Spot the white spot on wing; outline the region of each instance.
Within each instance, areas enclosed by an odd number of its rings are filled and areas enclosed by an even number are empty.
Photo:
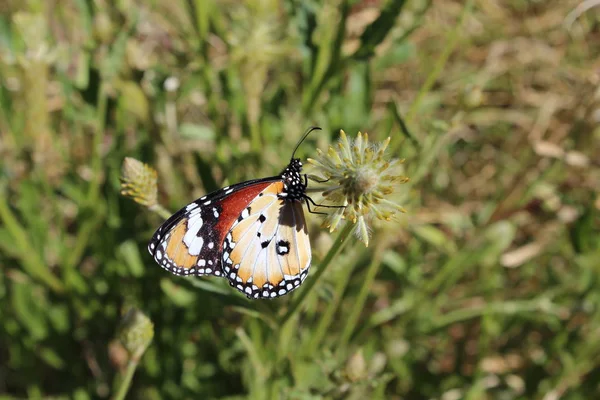
[[[202,237],[197,237],[192,241],[191,246],[190,245],[188,251],[190,255],[199,255],[202,249],[204,241]]]
[[[188,246],[188,248],[192,246],[192,242],[197,238],[197,234],[203,224],[203,220],[199,214],[197,214],[189,219],[187,223],[188,229],[185,234],[183,239],[184,243]],[[198,254],[190,253],[193,255],[197,255]]]
[[[244,219],[248,217],[249,216],[249,212],[247,208],[246,208],[242,211],[241,216],[241,218]]]

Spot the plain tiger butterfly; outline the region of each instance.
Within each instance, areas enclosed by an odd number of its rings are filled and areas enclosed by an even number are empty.
[[[312,127],[303,136],[294,149],[289,165],[277,176],[247,181],[223,188],[198,199],[178,211],[162,224],[154,234],[148,246],[149,252],[160,266],[177,275],[211,275],[225,277],[232,286],[250,298],[274,298],[286,294],[300,286],[307,276],[311,261],[311,249],[302,205],[305,201],[310,212],[310,203],[317,205],[306,195],[308,176],[302,173],[302,162],[294,157],[296,150],[309,133],[320,128]]]

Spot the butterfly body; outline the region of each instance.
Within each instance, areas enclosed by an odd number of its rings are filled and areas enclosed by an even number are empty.
[[[211,275],[225,277],[232,286],[251,298],[273,298],[286,294],[298,287],[306,277],[311,261],[311,250],[302,205],[306,197],[307,179],[301,175],[302,163],[293,157],[290,163],[279,176],[248,181],[224,188],[200,198],[178,211],[158,228],[148,245],[149,252],[161,267],[177,275]]]

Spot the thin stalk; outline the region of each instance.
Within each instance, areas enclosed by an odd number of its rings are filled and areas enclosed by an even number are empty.
[[[168,219],[172,214],[171,212],[166,209],[166,208],[159,204],[152,205],[154,206],[149,207],[149,210],[154,212],[160,216],[166,219]]]
[[[16,217],[11,211],[7,201],[7,196],[3,186],[0,184],[0,219],[4,224],[8,233],[13,239],[23,261],[23,268],[32,276],[43,282],[56,293],[60,293],[64,292],[65,288],[61,280],[53,274],[41,257],[38,251],[31,247],[31,241],[28,236],[26,229],[20,224]]]
[[[338,349],[341,349],[345,347],[356,327],[373,282],[380,268],[385,246],[386,244],[384,239],[379,244],[375,250],[373,258],[369,266],[361,288],[347,321],[339,341]]]
[[[324,273],[336,254],[340,251],[351,235],[352,230],[354,229],[354,225],[350,223],[347,223],[336,239],[334,243],[324,258],[321,262],[317,271],[305,285],[304,288],[296,298],[294,298],[294,302],[281,321],[282,325],[286,323],[296,312],[306,297],[312,290],[311,290],[319,280],[320,276]]]
[[[98,211],[94,214],[91,217],[81,224],[81,228],[78,230],[78,234],[75,243],[69,251],[67,258],[62,266],[64,273],[68,274],[70,270],[74,269],[81,260],[89,243],[94,237],[93,233],[101,222],[101,220],[105,213],[105,208],[104,203],[98,204]]]
[[[328,82],[335,73],[343,70],[343,63],[341,51],[346,29],[346,23],[351,7],[348,0],[343,0],[339,6],[340,18],[338,22],[330,25],[333,29],[337,28],[333,35],[323,34],[319,44],[319,48],[311,80],[308,88],[304,93],[302,101],[302,108],[305,115],[310,115],[313,109],[318,103],[318,98]]]
[[[102,140],[105,128],[105,122],[108,98],[104,82],[100,82],[97,98],[97,103],[98,105],[96,119],[97,117],[96,128],[93,134],[92,147],[92,153],[91,166],[93,171],[88,194],[88,204],[94,204],[98,197],[100,191],[102,162],[101,153],[101,148]]]
[[[414,102],[411,105],[406,115],[406,122],[410,125],[424,97],[432,88],[442,72],[450,56],[456,48],[465,17],[469,14],[473,6],[474,0],[467,0],[461,12],[459,19],[459,21],[449,35],[446,46],[441,53],[436,61],[433,69],[428,76],[425,82],[421,87]]]
[[[326,311],[320,319],[316,328],[311,336],[310,341],[306,347],[306,354],[313,354],[317,349],[323,338],[327,333],[334,315],[340,305],[342,298],[354,269],[355,265],[352,263],[344,268],[336,278],[336,282],[334,292],[334,297],[327,305]]]
[[[250,130],[250,134],[252,150],[257,153],[260,154],[262,147],[262,140],[260,132],[260,128],[258,122],[256,121],[251,121],[249,122]]]
[[[269,375],[267,367],[263,363],[254,344],[253,344],[251,339],[242,328],[237,328],[235,332],[236,335],[245,349],[248,355],[250,362],[252,365],[256,376],[259,380],[259,384],[262,384]]]
[[[135,357],[132,357],[129,362],[124,376],[120,384],[118,391],[112,400],[123,400],[129,390],[133,376],[137,368],[139,361],[139,359]]]
[[[443,329],[448,326],[476,318],[481,318],[487,315],[502,315],[513,316],[518,315],[522,318],[526,318],[528,313],[537,320],[543,317],[559,318],[561,309],[546,296],[531,300],[515,301],[495,302],[474,308],[463,308],[452,311],[445,315],[437,317],[431,328],[433,330]]]

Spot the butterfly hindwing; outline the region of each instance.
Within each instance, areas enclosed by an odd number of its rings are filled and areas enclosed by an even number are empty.
[[[285,188],[282,181],[272,183],[262,191],[252,200],[234,223],[224,239],[222,260],[223,272],[233,286],[250,298],[274,298],[285,294],[299,286],[307,275],[311,259],[311,250],[301,202],[283,199],[279,196]]]
[[[189,204],[170,217],[154,234],[149,244],[148,248],[158,264],[169,271],[177,275],[213,275],[220,276],[224,273],[221,268],[221,258],[222,246],[225,235],[250,201],[261,191],[271,183],[274,178],[267,178],[259,180],[250,181],[227,187],[203,197]]]

